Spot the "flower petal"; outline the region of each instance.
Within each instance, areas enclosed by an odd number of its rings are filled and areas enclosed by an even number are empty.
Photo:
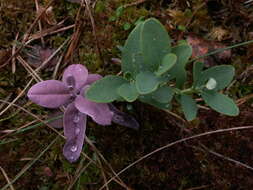
[[[109,107],[110,109],[113,113],[112,121],[117,124],[127,127],[138,130],[139,128],[139,124],[135,119],[135,118],[130,115],[126,114],[127,113],[122,112],[116,108],[116,107],[112,105],[114,104],[109,104]]]
[[[63,79],[62,79],[64,83],[68,86],[68,79],[71,77],[73,77],[75,82],[75,89],[79,89],[85,84],[88,77],[88,71],[85,66],[84,66],[80,64],[73,64],[69,66],[65,69],[63,76]]]
[[[74,103],[70,103],[64,113],[64,134],[66,138],[66,142],[63,149],[63,153],[66,159],[71,163],[77,161],[80,156],[82,149],[84,141],[85,136],[86,124],[86,115],[82,113],[81,113],[75,108]]]
[[[68,89],[62,82],[55,80],[46,80],[48,81],[43,81],[38,83],[31,87],[27,94],[29,99],[33,102],[41,106],[49,108],[56,108],[68,102],[68,101],[71,97],[71,96]]]
[[[103,78],[101,75],[97,74],[89,74],[86,82],[86,85],[89,85],[102,78]]]
[[[78,110],[83,113],[88,115],[97,123],[101,125],[110,125],[111,123],[112,117],[112,113],[109,109],[108,105],[103,103],[98,103],[92,102],[83,97],[84,96],[79,95],[75,100],[75,105]]]

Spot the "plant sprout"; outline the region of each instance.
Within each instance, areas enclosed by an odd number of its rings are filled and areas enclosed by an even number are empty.
[[[102,103],[109,103],[115,101],[123,101],[132,102],[136,100],[147,103],[160,109],[171,109],[173,100],[175,100],[180,104],[186,119],[190,121],[197,117],[198,107],[195,97],[201,97],[204,102],[214,110],[223,114],[231,116],[235,116],[239,114],[239,109],[233,100],[219,92],[230,84],[234,76],[234,67],[230,65],[221,65],[212,67],[205,69],[204,64],[200,62],[193,63],[192,80],[188,80],[186,68],[192,53],[192,47],[185,41],[179,41],[176,46],[172,46],[171,41],[172,41],[165,28],[157,19],[151,18],[138,24],[129,35],[122,50],[121,68],[123,76],[107,76],[93,83],[86,93],[86,97],[92,101]]]

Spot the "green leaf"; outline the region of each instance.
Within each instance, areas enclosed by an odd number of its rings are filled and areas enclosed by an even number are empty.
[[[144,63],[146,64],[142,65],[145,67],[144,70],[154,71],[157,70],[162,61],[163,57],[171,51],[171,44],[170,46],[171,40],[168,34],[168,33],[164,27],[157,19],[152,18],[145,20],[142,27],[141,36],[141,45],[143,53]]]
[[[99,80],[92,84],[88,90],[87,91],[85,96],[90,100],[95,102],[102,103],[107,103],[112,102],[121,98],[118,94],[117,91],[118,88],[123,84],[128,82],[123,78],[119,76],[115,76],[109,75]]]
[[[169,70],[176,64],[177,56],[174,54],[170,53],[166,55],[165,55],[160,66],[159,66],[157,71],[154,73],[159,76],[165,73]]]
[[[127,22],[123,25],[124,30],[129,30],[131,28],[131,24]]]
[[[161,103],[152,98],[152,95],[148,94],[148,95],[139,96],[139,98],[138,98],[141,102],[149,104],[159,109],[169,109],[171,108],[171,104],[167,103]]]
[[[234,76],[235,70],[234,72],[234,67],[230,65],[221,65],[219,66],[215,66],[204,71],[202,73],[196,85],[196,86],[200,86],[205,85],[206,82],[211,78],[215,79],[217,83],[217,85],[215,89],[213,90],[219,90],[223,89],[228,86],[231,82]]]
[[[200,77],[202,73],[202,71],[204,67],[204,63],[202,62],[197,62],[193,63],[193,82],[194,80],[193,85],[194,87],[198,81],[198,80]]]
[[[208,91],[206,90],[201,93],[201,95],[202,97],[206,103],[208,105],[213,109],[216,111],[226,115],[232,116],[236,116],[239,114],[239,110],[237,106],[232,99],[231,99],[225,95],[219,93],[215,91]]]
[[[135,84],[131,83],[125,83],[119,87],[117,91],[119,95],[125,99],[126,101],[131,102],[135,101],[138,97],[139,94],[138,93],[136,89]]]
[[[196,102],[192,97],[188,95],[182,94],[180,97],[180,103],[182,107],[183,112],[187,120],[190,121],[196,118],[197,112],[197,106]]]
[[[181,88],[186,80],[187,74],[186,76],[185,66],[192,54],[192,50],[191,46],[185,43],[181,43],[181,44],[172,48],[172,53],[176,54],[177,58],[177,61],[173,68],[169,71],[169,75],[170,74],[172,78],[176,78],[176,86],[179,88]]]
[[[157,89],[160,82],[159,78],[153,73],[147,71],[145,72],[140,72],[136,77],[136,82],[135,80],[136,88],[139,94],[147,94],[152,92],[156,90]]]
[[[132,76],[136,76],[136,75],[139,71],[142,64],[143,66],[143,53],[141,49],[141,41],[140,43],[141,37],[141,32],[143,24],[143,22],[142,22],[138,24],[129,35],[128,38],[125,43],[124,47],[122,51],[122,60],[121,67],[122,65],[122,70],[124,73],[127,72],[131,73]]]
[[[152,98],[158,102],[162,103],[166,103],[170,102],[173,97],[174,93],[173,89],[171,87],[167,86],[163,86],[163,87],[158,88],[156,91],[151,94]]]
[[[116,10],[116,17],[118,18],[122,15],[124,10],[124,6],[119,6]]]

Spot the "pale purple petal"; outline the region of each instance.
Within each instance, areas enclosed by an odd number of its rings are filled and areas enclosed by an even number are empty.
[[[93,83],[98,80],[103,78],[101,75],[97,74],[89,74],[86,82],[86,85],[89,85]]]
[[[117,124],[127,127],[134,129],[139,129],[139,124],[135,119],[135,118],[130,115],[126,114],[127,113],[122,112],[116,108],[116,107],[111,104],[109,104],[109,107],[110,109],[113,113],[112,121]]]
[[[74,77],[75,85],[75,89],[79,89],[86,83],[88,76],[88,71],[85,66],[84,66],[80,64],[73,64],[69,66],[65,69],[63,76],[63,79],[62,79],[64,83],[68,86],[68,81],[67,81],[71,76]]]
[[[70,103],[64,113],[64,134],[66,138],[66,142],[63,149],[63,153],[66,159],[71,163],[77,161],[80,156],[82,149],[85,137],[86,123],[86,115],[82,113],[81,113],[75,108],[74,103]]]
[[[62,82],[55,80],[48,80],[46,81],[40,82],[36,84],[30,88],[27,94],[29,99],[33,102],[41,106],[49,108],[56,108],[68,102],[68,101],[71,97],[71,96],[67,87]]]
[[[75,105],[78,110],[83,113],[88,115],[97,123],[101,125],[110,125],[111,123],[112,117],[112,113],[109,109],[108,105],[104,103],[98,103],[92,102],[83,97],[84,96],[79,95],[75,100]]]

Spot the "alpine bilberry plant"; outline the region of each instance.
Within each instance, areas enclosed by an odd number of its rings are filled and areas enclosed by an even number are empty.
[[[195,98],[200,96],[206,104],[216,111],[231,116],[235,116],[239,114],[239,110],[233,100],[219,92],[230,84],[234,76],[234,68],[230,65],[220,65],[205,69],[203,63],[199,62],[194,63],[192,75],[193,79],[187,82],[187,77],[186,66],[192,54],[192,47],[185,41],[181,41],[174,47],[171,46],[171,39],[166,30],[160,22],[154,18],[150,18],[138,24],[129,35],[122,50],[122,59],[121,64],[123,76],[116,76],[110,75],[93,83],[86,93],[86,97],[92,101],[102,103],[109,103],[115,101],[123,101],[132,102],[138,99],[143,102],[150,104],[161,109],[170,109],[172,105],[171,101],[174,98],[181,106],[184,114],[187,120],[193,120],[197,115],[198,107]]]
[[[87,115],[91,117],[95,122],[101,125],[109,125],[114,122],[127,127],[138,129],[139,125],[134,118],[120,111],[111,104],[93,102],[87,99],[84,94],[91,84],[97,80],[102,78],[102,76],[95,74],[88,74],[88,70],[83,65],[77,64],[71,65],[64,71],[62,81],[54,80],[49,80],[40,82],[31,87],[28,92],[28,96],[31,101],[41,106],[48,108],[59,108],[61,105],[65,109],[63,119],[64,134],[66,138],[66,142],[63,149],[63,153],[65,157],[69,162],[73,162],[77,161],[81,153],[85,137]]]

